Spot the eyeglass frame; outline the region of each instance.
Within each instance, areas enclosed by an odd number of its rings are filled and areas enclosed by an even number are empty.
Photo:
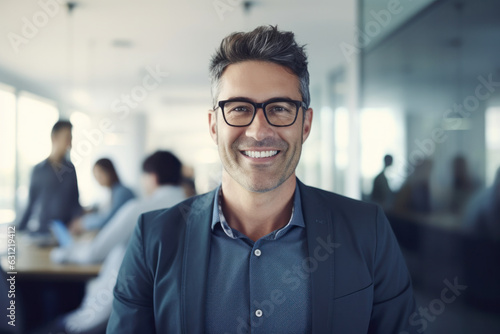
[[[218,106],[212,110],[214,111],[220,107],[223,117],[225,121],[228,126],[237,127],[246,127],[251,125],[257,113],[258,109],[262,109],[265,117],[269,125],[276,127],[288,127],[293,125],[296,121],[300,108],[307,108],[306,104],[302,101],[283,98],[274,98],[267,101],[261,103],[257,103],[244,98],[238,99],[222,100],[218,102]],[[268,104],[275,103],[278,102],[288,102],[296,104],[296,113],[293,122],[287,125],[276,125],[271,123],[267,115],[265,108]],[[251,104],[255,108],[251,119],[249,123],[245,125],[234,125],[229,123],[226,118],[224,110],[224,105],[228,102],[243,102]]]

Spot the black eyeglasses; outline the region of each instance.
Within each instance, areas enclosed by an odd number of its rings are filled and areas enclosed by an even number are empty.
[[[227,100],[219,101],[218,105],[221,109],[225,121],[229,126],[238,127],[242,127],[249,126],[255,118],[256,113],[259,108],[263,109],[266,120],[270,125],[278,127],[285,127],[293,125],[297,118],[298,112],[300,107],[307,107],[303,101],[299,101],[286,99],[274,99],[261,103],[255,103],[247,100],[237,99],[233,99],[231,100]]]

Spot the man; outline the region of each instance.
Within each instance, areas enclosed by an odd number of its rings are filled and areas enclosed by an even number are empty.
[[[373,187],[372,191],[371,198],[375,203],[379,204],[384,208],[388,208],[392,201],[393,193],[389,185],[388,180],[385,174],[386,170],[393,164],[393,157],[390,155],[384,155],[384,167],[382,171],[376,176],[373,183]]]
[[[33,220],[37,222],[36,227],[31,230],[43,233],[49,233],[50,229],[50,224],[52,220],[59,220],[67,224],[74,218],[80,215],[82,211],[79,201],[79,196],[76,173],[74,165],[65,157],[71,148],[72,134],[71,135],[72,125],[69,121],[60,120],[54,124],[51,133],[52,149],[48,158],[35,166],[32,173],[30,183],[28,205],[23,215],[18,224],[18,230],[27,230],[29,222]]]
[[[115,286],[113,311],[108,326],[108,333],[397,333],[408,328],[409,318],[415,307],[408,273],[396,241],[380,208],[306,186],[296,179],[295,172],[303,143],[310,133],[313,112],[309,105],[307,60],[303,47],[297,45],[292,32],[281,32],[275,27],[259,27],[252,32],[232,34],[223,40],[211,63],[214,108],[208,114],[210,134],[217,145],[223,166],[222,185],[210,193],[186,201],[168,210],[152,212],[142,215],[130,242]],[[125,277],[135,277],[133,285],[127,283]]]
[[[143,166],[143,186],[147,197],[141,200],[136,199],[128,201],[90,243],[75,245],[68,249],[57,249],[52,251],[52,258],[60,262],[91,263],[104,261],[98,276],[87,284],[86,294],[80,307],[45,327],[38,333],[47,333],[51,331],[55,333],[101,333],[105,327],[109,316],[111,312],[112,292],[128,241],[132,233],[138,217],[143,212],[171,207],[186,199],[184,188],[180,185],[182,180],[181,169],[182,165],[178,158],[170,152],[164,151],[158,151],[145,159]],[[133,277],[126,277],[128,283],[133,283]]]

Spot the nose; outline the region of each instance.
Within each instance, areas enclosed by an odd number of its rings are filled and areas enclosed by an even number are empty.
[[[273,127],[268,123],[266,118],[264,114],[264,110],[261,108],[257,108],[255,116],[251,124],[247,127],[246,131],[246,135],[253,138],[258,141],[260,141],[268,137],[272,137],[274,133]]]

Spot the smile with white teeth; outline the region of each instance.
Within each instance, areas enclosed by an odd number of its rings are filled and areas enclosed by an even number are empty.
[[[279,152],[277,150],[273,150],[271,151],[243,151],[244,154],[250,157],[255,158],[264,158],[274,156]]]

